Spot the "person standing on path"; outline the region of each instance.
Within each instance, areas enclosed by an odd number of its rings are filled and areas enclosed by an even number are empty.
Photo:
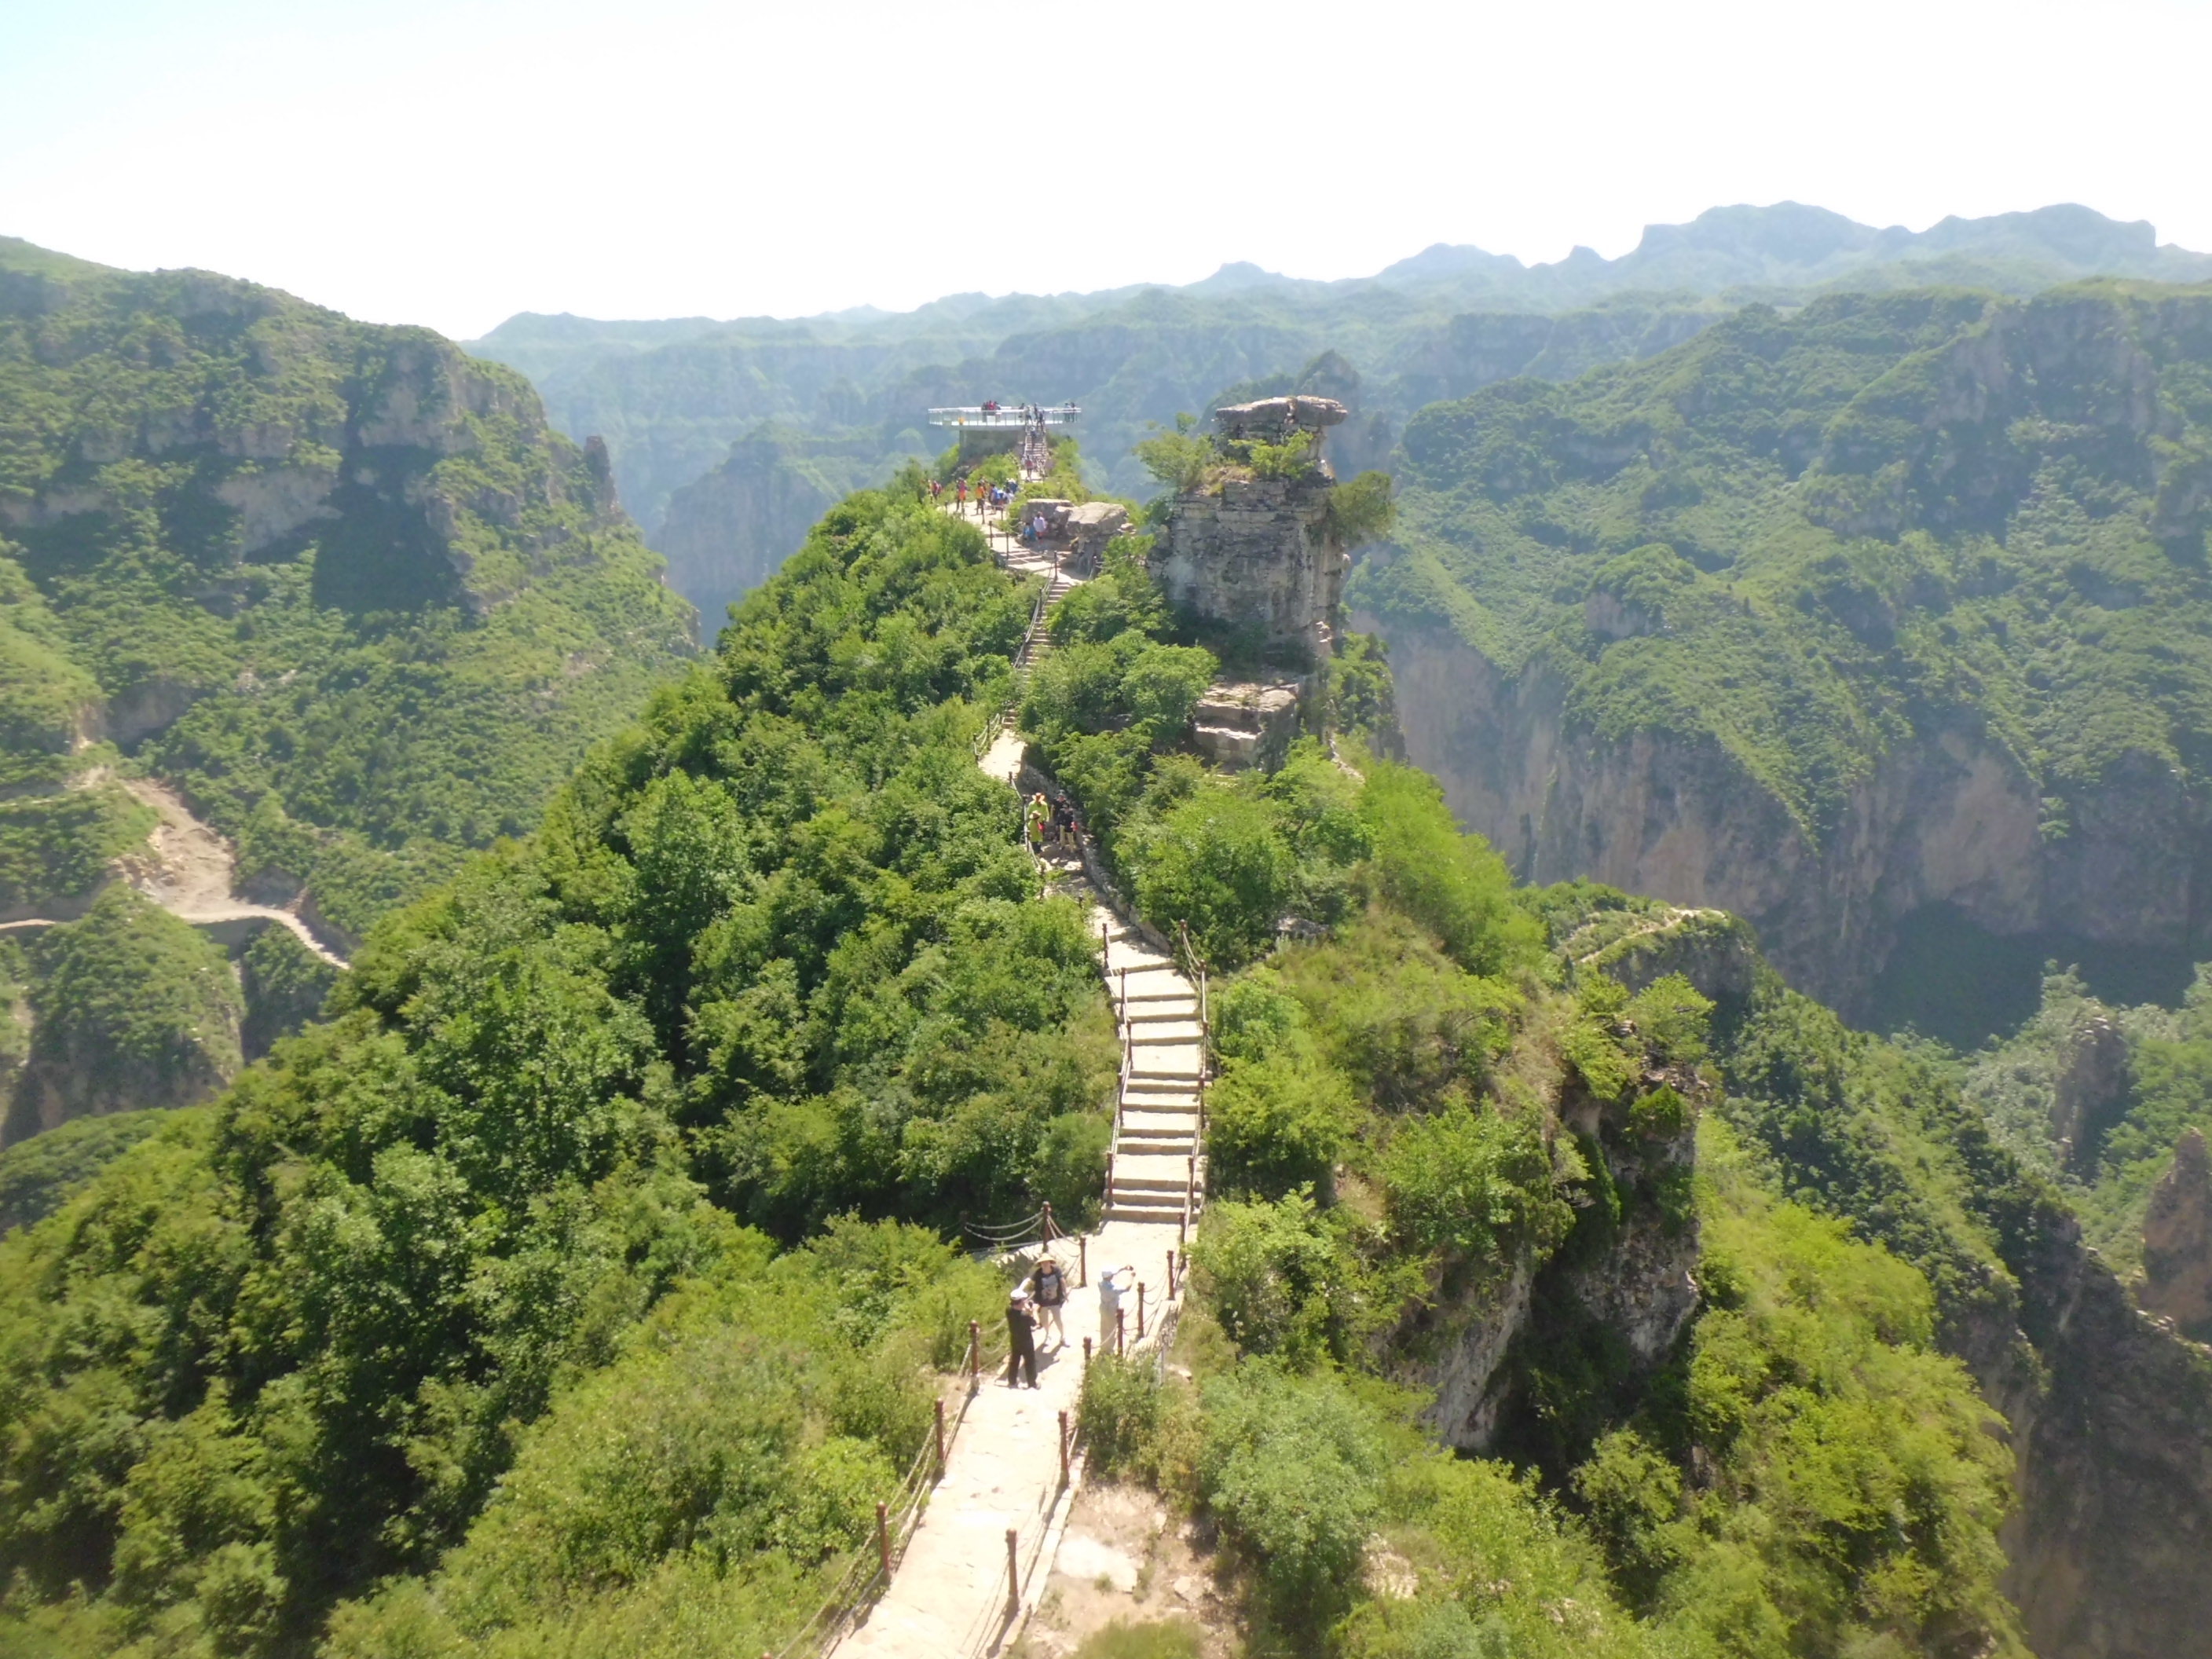
[[[1038,1387],[1036,1349],[1034,1337],[1036,1321],[1031,1312],[1028,1291],[1017,1286],[1010,1299],[1006,1314],[1010,1340],[1009,1370],[1005,1382],[1011,1389],[1024,1379],[1027,1387],[1033,1389]]]
[[[955,485],[956,507],[957,512],[964,515],[966,510],[967,491],[967,483],[964,477],[956,481]]]
[[[1027,1285],[1035,1298],[1040,1329],[1050,1331],[1055,1339],[1055,1352],[1068,1346],[1063,1316],[1067,1289],[1065,1276],[1056,1259],[1047,1254],[1031,1275]]]
[[[1100,1347],[1102,1352],[1113,1352],[1119,1328],[1122,1297],[1133,1286],[1133,1265],[1125,1265],[1107,1270],[1100,1278],[1098,1289],[1100,1316]]]

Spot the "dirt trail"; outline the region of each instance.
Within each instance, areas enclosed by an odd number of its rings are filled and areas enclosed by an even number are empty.
[[[343,970],[349,963],[315,935],[295,910],[253,903],[234,896],[235,856],[228,841],[197,817],[174,792],[149,779],[116,778],[111,770],[101,767],[72,781],[79,788],[112,779],[157,814],[159,820],[143,848],[118,859],[116,866],[134,889],[182,921],[198,926],[264,919],[288,928],[306,947],[331,965]],[[0,933],[43,929],[62,924],[83,914],[77,905],[64,915],[25,917],[0,923]]]
[[[158,814],[160,821],[148,839],[148,851],[122,860],[125,873],[135,889],[181,920],[196,925],[262,919],[283,926],[320,958],[343,970],[349,963],[319,940],[295,911],[246,902],[234,896],[235,857],[228,841],[195,816],[175,793],[151,779],[119,779],[131,794]]]

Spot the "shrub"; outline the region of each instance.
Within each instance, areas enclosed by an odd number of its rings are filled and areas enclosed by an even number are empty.
[[[1209,1128],[1207,1145],[1211,1179],[1220,1192],[1276,1198],[1300,1187],[1327,1194],[1334,1191],[1334,1165],[1358,1130],[1363,1114],[1343,1073],[1318,1059],[1285,1054],[1258,1060],[1229,1060],[1208,1094]]]
[[[1370,469],[1332,489],[1327,509],[1326,528],[1329,535],[1342,546],[1353,550],[1384,537],[1394,526],[1397,517],[1391,476]]]
[[[1186,923],[1200,949],[1216,968],[1232,968],[1266,951],[1274,941],[1277,925],[1293,896],[1297,874],[1296,860],[1265,803],[1243,793],[1208,788],[1161,819],[1137,860],[1137,900],[1145,915],[1159,927]]]
[[[1133,447],[1136,457],[1155,480],[1176,493],[1188,493],[1199,488],[1208,469],[1217,464],[1219,455],[1211,435],[1194,431],[1195,418],[1185,413],[1178,416],[1173,430],[1158,429]]]
[[[1498,1265],[1519,1249],[1546,1253],[1566,1236],[1574,1212],[1553,1190],[1552,1159],[1534,1121],[1456,1105],[1431,1117],[1407,1117],[1395,1122],[1381,1170],[1392,1232],[1413,1249],[1449,1251],[1469,1261]]]
[[[1436,934],[1453,957],[1472,973],[1490,974],[1534,962],[1541,946],[1541,927],[1512,902],[1512,874],[1504,860],[1479,836],[1461,834],[1453,822],[1439,787],[1424,773],[1375,759],[1370,763],[1359,809],[1374,837],[1374,862],[1382,892],[1391,902]]]
[[[1624,1012],[1646,1047],[1659,1059],[1678,1064],[1694,1065],[1707,1057],[1710,1020],[1715,1005],[1681,974],[1669,974],[1658,979],[1629,1000]]]
[[[1687,1125],[1691,1116],[1689,1105],[1674,1087],[1664,1084],[1640,1096],[1631,1106],[1629,1122],[1632,1133],[1645,1139],[1668,1139],[1680,1133]]]
[[[1389,1462],[1383,1438],[1340,1378],[1329,1373],[1302,1377],[1275,1365],[1253,1363],[1208,1384],[1204,1394],[1207,1419],[1199,1469],[1200,1488],[1228,1542],[1253,1570],[1264,1590],[1267,1609],[1279,1627],[1315,1648],[1328,1624],[1348,1605],[1358,1589],[1367,1539],[1381,1510],[1381,1480]]]
[[[1224,1059],[1259,1060],[1286,1049],[1307,1029],[1304,1006],[1264,968],[1233,978],[1212,992],[1210,1011],[1214,1048]]]
[[[1189,1250],[1198,1291],[1230,1340],[1247,1353],[1279,1355],[1304,1365],[1327,1358],[1346,1358],[1370,1333],[1395,1316],[1404,1281],[1371,1270],[1361,1255],[1363,1224],[1341,1211],[1322,1212],[1309,1194],[1295,1192],[1275,1202],[1223,1200],[1209,1206],[1204,1226]]]
[[[1248,464],[1257,477],[1263,479],[1283,479],[1301,477],[1314,471],[1316,434],[1310,431],[1297,431],[1279,444],[1256,439],[1243,447]]]
[[[1132,1360],[1106,1353],[1094,1358],[1084,1377],[1078,1410],[1078,1428],[1095,1473],[1103,1475],[1149,1473],[1153,1443],[1161,1425],[1163,1392],[1148,1355]]]

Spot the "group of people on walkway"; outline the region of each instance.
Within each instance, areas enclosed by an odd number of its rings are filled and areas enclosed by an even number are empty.
[[[1025,835],[1030,850],[1042,857],[1048,850],[1079,855],[1084,829],[1072,805],[1064,795],[1049,801],[1043,792],[1036,792],[1025,806]]]
[[[1037,1388],[1038,1340],[1041,1333],[1048,1332],[1055,1338],[1054,1353],[1069,1346],[1063,1318],[1069,1290],[1066,1273],[1056,1260],[1048,1252],[1030,1275],[1012,1291],[1006,1312],[1010,1352],[1006,1386]],[[1134,1266],[1127,1263],[1104,1271],[1097,1281],[1100,1316],[1098,1352],[1115,1352],[1121,1338],[1122,1299],[1134,1286]]]
[[[979,511],[986,508],[1000,509],[1011,504],[1016,492],[1012,485],[976,479],[972,486],[968,478],[963,476],[956,478],[951,487],[957,508],[964,513],[972,495]],[[942,481],[932,477],[927,481],[927,489],[932,504],[941,506],[947,487]]]

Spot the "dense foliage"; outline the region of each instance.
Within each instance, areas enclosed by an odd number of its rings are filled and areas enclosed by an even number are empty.
[[[609,1655],[695,1643],[704,1623],[771,1631],[794,1614],[916,1443],[921,1401],[908,1378],[976,1309],[939,1247],[908,1232],[830,1223],[851,1212],[954,1226],[1097,1200],[1115,1051],[1088,933],[1072,902],[1037,901],[1012,795],[973,764],[984,710],[1004,699],[1028,605],[970,529],[912,504],[865,495],[843,504],[732,623],[718,660],[656,698],[643,723],[596,751],[528,841],[503,844],[372,934],[326,1023],[279,1045],[220,1103],[124,1154],[0,1252],[0,1548],[20,1571],[11,1609],[70,1651],[295,1654],[314,1645],[337,1601],[371,1597],[328,1626],[336,1652],[381,1651],[423,1634],[524,1652],[558,1629]],[[745,1221],[787,1243],[830,1233],[788,1266]],[[740,1455],[729,1425],[758,1419]]]
[[[2082,1218],[2088,1240],[2124,1272],[2140,1264],[2144,1214],[2153,1185],[2170,1169],[2176,1144],[2189,1130],[2212,1131],[2212,982],[2202,969],[2179,1008],[2107,1006],[2088,994],[2077,976],[2063,971],[2045,977],[2039,1012],[2017,1031],[1972,1057],[1965,1064],[1965,1094],[2024,1166],[2061,1188]]]
[[[23,1074],[6,1122],[11,1140],[37,1131],[40,1119],[180,1103],[205,1097],[235,1075],[240,1064],[241,998],[222,948],[124,884],[105,888],[83,917],[35,933],[24,951],[32,1029]]]
[[[1325,943],[1285,945],[1216,992],[1219,1078],[1209,1092],[1213,1200],[1193,1249],[1194,1389],[1103,1366],[1085,1391],[1084,1428],[1104,1468],[1149,1480],[1209,1516],[1247,1589],[1259,1650],[1364,1656],[1574,1651],[1771,1656],[2022,1652],[2015,1616],[1997,1589],[2009,1459],[1963,1366],[1938,1352],[1936,1291],[1915,1264],[1778,1196],[1770,1174],[1714,1121],[1703,1128],[1694,1182],[1686,1158],[1697,1099],[1711,1097],[1710,1001],[1675,975],[1631,993],[1587,962],[1591,937],[1634,937],[1592,921],[1607,901],[1594,889],[1520,896],[1454,871],[1432,787],[1418,775],[1378,767],[1346,804],[1367,830],[1347,885],[1364,899]],[[1491,1321],[1524,1321],[1506,1363],[1501,1448],[1522,1466],[1445,1458],[1417,1418],[1424,1401],[1383,1382],[1432,1381],[1441,1357]],[[1640,1363],[1591,1302],[1613,1272],[1687,1246],[1702,1300],[1670,1351]],[[1746,1042],[1741,1011],[1730,1011],[1724,1045]],[[1558,954],[1532,954],[1548,926]]]
[[[173,1114],[156,1108],[76,1119],[0,1152],[0,1233],[42,1219],[82,1184],[131,1148],[173,1120]]]

